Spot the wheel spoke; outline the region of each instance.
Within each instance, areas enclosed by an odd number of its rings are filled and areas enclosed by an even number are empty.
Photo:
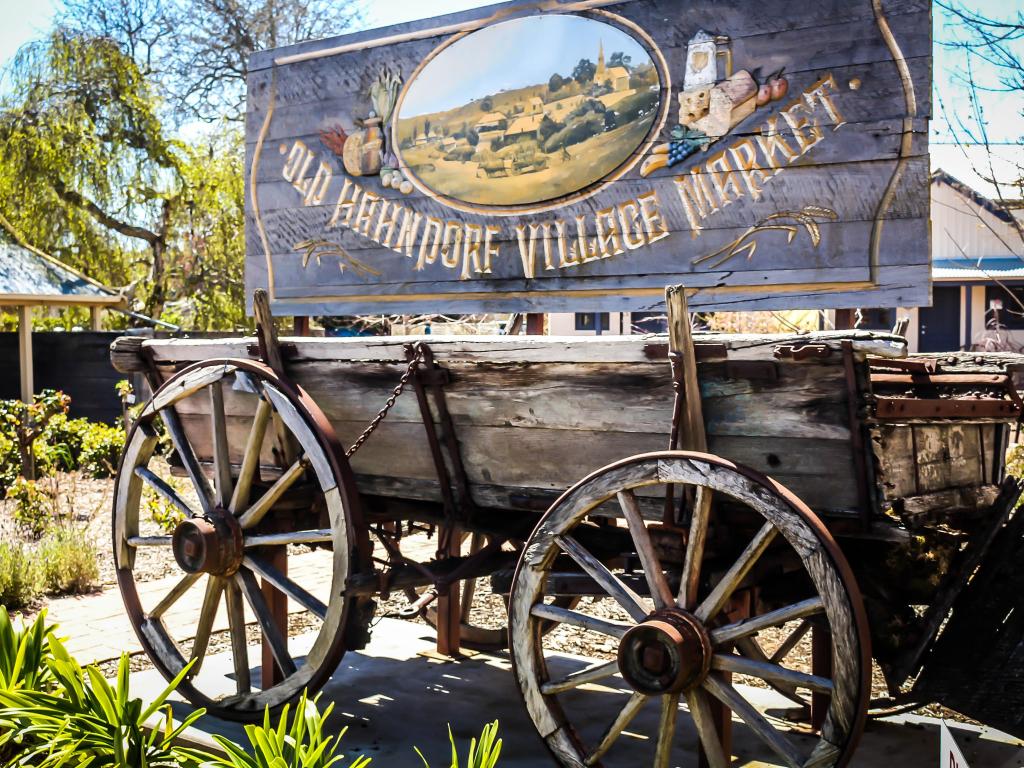
[[[629,724],[636,716],[649,697],[644,694],[635,691],[605,732],[601,742],[598,746],[584,761],[586,765],[593,765],[606,753]]]
[[[331,529],[313,529],[311,530],[298,531],[273,534],[258,534],[244,537],[244,544],[245,548],[269,546],[277,546],[291,544],[308,544],[329,541],[333,540],[333,533]]]
[[[803,638],[812,627],[811,622],[805,618],[798,626],[775,651],[770,658],[770,662],[777,663],[783,660]]]
[[[654,766],[656,768],[669,768],[679,706],[680,694],[662,695],[662,708],[659,726],[659,735]]]
[[[715,654],[712,658],[712,668],[720,671],[737,673],[784,685],[803,688],[819,693],[831,694],[833,690],[832,681],[826,678],[785,668],[779,665],[729,654]]]
[[[197,625],[196,633],[190,659],[194,662],[189,672],[189,678],[195,677],[200,670],[207,650],[214,622],[224,588],[223,579],[210,575],[207,585],[206,592]]]
[[[251,685],[243,601],[240,589],[233,581],[229,581],[226,586],[226,597],[234,670],[236,681],[236,691],[239,695],[251,692]]]
[[[231,495],[232,483],[229,451],[223,393],[220,380],[210,385],[209,390],[211,413],[211,429],[213,437],[215,495],[217,504],[222,507],[227,508]]]
[[[212,510],[211,493],[207,479],[186,436],[185,432],[177,413],[173,409],[169,408],[160,412],[169,436],[175,449],[182,461],[184,467],[192,482],[199,500],[203,513],[208,513]]]
[[[570,536],[556,536],[554,541],[582,568],[637,622],[643,621],[650,613],[640,597],[617,577],[605,566]]]
[[[791,743],[757,710],[739,694],[733,686],[722,680],[716,674],[710,674],[703,683],[705,689],[742,719],[750,729],[792,768],[801,768],[803,761]]]
[[[621,638],[632,625],[597,618],[571,610],[552,605],[538,604],[531,608],[531,614],[538,618],[568,624],[610,636]]]
[[[691,610],[696,606],[701,572],[701,566],[708,530],[713,493],[710,488],[698,485],[690,525],[677,603],[682,609]]]
[[[201,573],[196,573],[192,574],[188,574],[175,585],[171,590],[149,613],[149,617],[152,619],[160,618],[169,609],[198,581],[203,574]]]
[[[730,643],[741,637],[746,637],[768,628],[778,626],[793,620],[822,612],[825,607],[820,597],[815,597],[800,602],[712,630],[709,635],[713,645],[722,645]]]
[[[687,705],[696,728],[700,742],[710,768],[728,768],[730,760],[725,754],[706,692],[700,689],[693,689],[686,693]]]
[[[229,509],[232,513],[237,515],[241,509],[248,505],[252,482],[259,463],[266,431],[272,411],[271,405],[262,396],[259,400],[245,448],[242,462],[239,473],[229,505]]]
[[[195,513],[169,484],[146,467],[140,466],[135,468],[134,474],[141,478],[157,493],[173,506],[186,517],[194,517]]]
[[[281,592],[310,611],[322,621],[326,618],[327,607],[317,598],[269,564],[250,555],[246,555],[243,560],[243,565],[259,575]]]
[[[172,537],[168,535],[160,536],[131,536],[126,539],[129,546],[136,547],[170,546],[172,542]]]
[[[736,640],[735,645],[737,651],[743,656],[758,662],[767,663],[772,663],[754,637],[744,637]],[[768,682],[773,688],[800,706],[806,706],[807,702],[798,692],[796,685],[777,680]]]
[[[777,535],[777,530],[770,522],[766,522],[708,596],[698,607],[695,612],[696,617],[706,624],[716,616],[745,578],[757,561]]]
[[[661,609],[674,605],[672,593],[656,553],[634,493],[628,489],[617,493],[619,504],[625,518],[647,580],[656,608]]]
[[[577,687],[584,684],[595,682],[614,676],[618,671],[618,661],[614,661],[596,663],[585,668],[571,673],[562,678],[542,684],[541,691],[549,695],[563,692]]]
[[[306,463],[300,456],[278,479],[239,519],[240,526],[245,530],[258,524],[280,498],[304,473],[306,469]]]
[[[252,571],[242,568],[235,575],[235,581],[241,590],[257,619],[275,660],[284,677],[288,677],[297,671],[295,664],[287,649],[287,637],[277,625]]]

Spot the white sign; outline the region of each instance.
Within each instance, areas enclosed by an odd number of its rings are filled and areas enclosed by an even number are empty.
[[[970,768],[962,753],[955,741],[951,732],[943,719],[940,723],[940,753],[939,768]]]

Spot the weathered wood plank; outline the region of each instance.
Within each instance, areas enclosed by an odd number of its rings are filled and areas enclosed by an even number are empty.
[[[928,302],[927,124],[930,113],[931,10],[922,2],[825,3],[830,8],[701,0],[680,15],[671,0],[580,0],[545,16],[524,1],[258,54],[250,72],[247,129],[247,289],[269,287],[275,312],[295,315],[419,311],[429,303],[434,311],[642,310],[662,306],[656,289],[685,275],[688,287],[700,288],[690,306],[723,309],[915,305]],[[469,97],[487,91],[488,68],[475,67],[462,102],[422,101],[431,70],[488,35],[504,35],[511,51],[518,31],[539,23],[569,24],[633,38],[629,56],[607,94],[578,81],[560,87],[522,68],[529,105],[515,102],[519,88],[494,88],[495,108]],[[368,156],[363,170],[353,163],[371,107],[369,91],[384,66],[405,82],[381,135],[392,155]],[[555,131],[575,130],[582,114],[553,112],[560,92],[578,91],[605,120],[583,140],[564,147],[538,126],[546,109]],[[682,120],[710,133],[711,145],[668,168],[658,145],[669,141]],[[707,83],[686,80],[687,61],[697,51],[700,28],[715,34]],[[788,93],[758,107],[750,96],[769,73],[784,70]],[[423,251],[422,259],[392,252],[391,214],[401,214],[408,251]],[[384,158],[408,179],[401,195],[374,176]],[[347,167],[336,139],[320,136],[339,127],[352,137]],[[581,249],[573,257],[569,240],[544,234],[582,227]],[[724,99],[702,123],[701,87]],[[467,68],[454,66],[447,74],[455,94]],[[782,215],[793,229],[791,239],[772,229]],[[602,165],[578,160],[599,145]],[[645,105],[636,112],[613,106],[628,98]],[[734,257],[716,267],[717,251]],[[711,257],[697,270],[693,258]],[[493,126],[479,121],[500,113]],[[695,104],[679,110],[679,98]]]

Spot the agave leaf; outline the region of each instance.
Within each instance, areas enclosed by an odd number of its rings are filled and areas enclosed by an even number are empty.
[[[185,677],[195,662],[195,659],[186,664],[183,668],[172,680],[150,705],[139,715],[138,722],[146,722],[164,703],[167,699],[174,691]]]

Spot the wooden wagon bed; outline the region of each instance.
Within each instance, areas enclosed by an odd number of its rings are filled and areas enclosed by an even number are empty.
[[[391,392],[407,363],[407,346],[421,340],[430,346],[437,364],[448,372],[444,389],[474,499],[482,507],[542,511],[566,488],[568,478],[580,477],[619,458],[665,448],[671,423],[673,391],[665,336],[626,337],[466,337],[296,338],[283,340],[288,375],[320,405],[346,447],[354,441]],[[862,379],[866,374],[866,354],[900,358],[906,354],[903,338],[868,332],[844,332],[807,335],[749,336],[702,334],[695,335],[709,451],[774,476],[820,513],[851,514],[859,508],[853,471],[835,473],[829,468],[854,466],[842,341],[849,341]],[[352,460],[361,493],[436,501],[441,498],[416,398],[409,393],[398,400],[390,414]],[[144,349],[164,379],[189,363],[207,359],[252,356],[254,341],[166,339],[145,342]],[[201,441],[206,431],[206,403],[185,404],[178,407],[186,426],[196,425],[195,438]],[[829,355],[793,361],[789,349],[822,344]],[[232,419],[228,403],[230,444],[243,445],[248,424]]]

